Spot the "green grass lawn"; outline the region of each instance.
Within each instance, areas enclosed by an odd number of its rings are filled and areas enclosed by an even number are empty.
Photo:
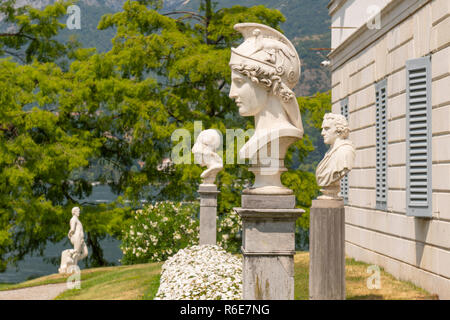
[[[159,287],[160,272],[162,263],[150,263],[137,265],[87,269],[81,271],[81,289],[68,290],[61,294],[57,299],[70,300],[130,300],[153,299]],[[17,284],[0,284],[0,291],[30,287],[48,284],[63,283],[67,281],[69,277],[57,274],[43,277]]]
[[[98,299],[107,300],[152,300],[156,294],[159,286],[160,272],[162,263],[151,263],[138,265],[98,268],[82,270],[81,277],[81,289],[67,290],[56,298],[60,300],[94,300]],[[368,299],[373,300],[408,299],[437,299],[437,295],[432,295],[408,282],[400,281],[381,269],[381,288],[371,290],[367,288],[366,282],[369,275],[366,271],[369,265],[350,259],[346,259],[346,287],[347,299]],[[298,252],[295,256],[295,300],[302,300],[308,299],[308,290],[309,252]],[[14,289],[53,283],[62,283],[67,281],[67,277],[56,274],[13,285],[0,284],[0,290]]]
[[[346,300],[406,300],[429,299],[437,299],[437,296],[431,294],[409,282],[401,281],[396,279],[381,268],[380,283],[380,289],[367,289],[367,280],[370,275],[367,271],[369,264],[358,262],[353,259],[347,258],[346,261]],[[309,295],[308,289],[309,283],[309,252],[300,252],[295,255],[295,300],[302,300],[308,299]]]
[[[151,263],[124,267],[120,269],[115,268],[99,273],[94,276],[81,280],[81,290],[70,290],[66,291],[56,298],[60,300],[142,300],[152,300],[156,294],[159,287],[160,272],[162,263]]]

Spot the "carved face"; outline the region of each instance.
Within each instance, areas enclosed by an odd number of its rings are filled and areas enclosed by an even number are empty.
[[[324,142],[324,143],[329,145],[333,145],[336,140],[339,136],[339,133],[333,121],[325,120],[322,124],[322,128],[321,135],[323,136]]]
[[[78,217],[80,213],[80,211],[79,207],[74,207],[72,210],[72,214],[77,216]]]
[[[201,132],[198,137],[192,149],[192,153],[194,154],[195,163],[199,164],[202,166],[209,166],[214,161],[214,157],[212,155],[215,151],[220,145],[221,136],[213,129],[209,129]]]
[[[203,143],[202,143],[201,139],[198,139],[196,143],[194,145],[192,149],[192,153],[194,154],[195,163],[197,163],[201,165],[201,166],[205,166],[206,165],[205,160],[205,155],[211,151],[209,147]]]
[[[239,109],[239,114],[242,116],[253,116],[259,113],[266,107],[269,93],[263,87],[256,84],[246,77],[233,70],[232,73],[232,82],[229,97],[235,101]]]

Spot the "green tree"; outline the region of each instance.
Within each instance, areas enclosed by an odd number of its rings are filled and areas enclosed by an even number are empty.
[[[120,168],[122,180],[115,186],[129,197],[136,199],[141,196],[145,186],[154,183],[161,185],[160,194],[164,198],[194,200],[201,170],[198,166],[180,165],[168,167],[162,175],[156,168],[164,157],[170,157],[170,136],[176,128],[185,128],[193,134],[193,121],[202,121],[204,128],[216,128],[225,135],[226,128],[241,128],[245,130],[253,127],[252,119],[239,117],[235,104],[228,97],[230,82],[230,69],[228,65],[231,47],[239,45],[242,39],[240,34],[233,29],[234,24],[241,22],[260,22],[277,29],[284,18],[278,10],[271,10],[261,6],[248,7],[238,6],[216,10],[211,0],[200,1],[199,11],[170,12],[162,14],[155,10],[146,8],[144,4],[134,1],[125,3],[123,12],[104,16],[98,28],[116,27],[118,31],[113,41],[113,49],[104,55],[101,61],[110,61],[116,68],[108,77],[114,77],[120,83],[132,86],[135,91],[145,82],[145,91],[129,100],[126,89],[120,92],[125,94],[114,101],[114,112],[121,115],[114,118],[111,132],[117,141],[130,135],[128,153],[119,145],[112,143],[109,159],[119,164],[130,163],[138,158],[146,163],[141,171],[135,172]],[[313,142],[317,142],[317,133],[324,111],[330,109],[329,94],[319,94],[308,100],[300,98],[301,112],[307,115],[309,127],[314,129],[312,138],[308,135],[291,147],[286,159],[287,167],[296,170],[283,175],[284,183],[295,190],[299,206],[308,209],[318,190],[313,174],[296,168],[295,163],[304,161],[309,153],[314,151]],[[240,205],[240,195],[245,184],[251,183],[252,177],[245,165],[227,165],[217,178],[220,190],[218,214],[227,214],[236,206]],[[308,214],[299,225],[308,228]],[[97,59],[95,54],[90,59]]]
[[[57,242],[66,237],[71,206],[83,204],[81,200],[91,193],[92,185],[83,176],[75,177],[73,171],[88,167],[91,160],[98,157],[104,139],[93,134],[88,129],[78,124],[78,119],[84,117],[83,110],[77,110],[72,103],[73,87],[71,74],[63,71],[55,62],[64,60],[72,49],[70,45],[62,44],[52,39],[63,26],[57,21],[66,13],[66,7],[72,2],[58,2],[40,11],[29,6],[15,7],[15,1],[4,1],[0,5],[4,23],[9,26],[0,36],[0,55],[10,56],[0,60],[0,271],[5,269],[8,263],[20,260],[28,253],[37,251],[42,254],[47,241]],[[83,206],[82,215],[93,265],[104,263],[98,241],[107,235],[120,235],[121,222],[129,209],[106,205],[100,206]],[[18,59],[22,64],[12,62],[13,58]]]
[[[204,128],[215,128],[225,134],[226,128],[242,128],[246,130],[252,126],[250,120],[237,116],[237,108],[228,96],[230,81],[230,69],[228,65],[231,46],[237,46],[242,37],[232,29],[235,23],[249,21],[264,23],[276,28],[284,18],[279,11],[259,6],[249,8],[238,6],[215,11],[211,1],[203,1],[197,12],[171,12],[163,14],[137,1],[127,1],[121,13],[105,15],[99,25],[101,29],[116,27],[117,31],[112,50],[104,54],[86,55],[80,65],[89,68],[85,75],[97,75],[95,82],[96,94],[86,101],[96,106],[104,105],[108,112],[101,115],[102,121],[96,121],[99,132],[109,131],[110,137],[102,149],[103,158],[118,164],[117,168],[121,173],[121,180],[114,183],[114,189],[123,192],[127,198],[136,200],[142,197],[148,185],[158,185],[160,193],[152,199],[194,200],[201,170],[198,166],[186,165],[171,166],[162,172],[157,169],[163,159],[170,157],[172,147],[171,136],[176,128],[185,128],[193,134],[194,128],[193,121],[202,121]],[[245,166],[227,166],[219,177],[219,184],[222,191],[219,212],[225,213],[238,203],[243,184],[251,178]],[[138,160],[146,163],[140,171],[127,170]],[[81,86],[86,86],[86,77],[82,76]]]
[[[0,29],[0,57],[5,55],[14,57],[23,63],[30,63],[35,60],[42,62],[53,62],[59,58],[64,58],[77,43],[70,41],[66,44],[60,42],[54,39],[65,26],[64,24],[58,21],[66,14],[67,7],[77,1],[62,1],[46,6],[43,10],[35,8],[29,5],[21,6],[16,6],[16,0],[5,0],[0,3],[0,13],[2,26]]]
[[[238,6],[216,10],[211,0],[204,0],[196,12],[157,12],[161,1],[127,1],[120,13],[104,15],[99,25],[100,30],[115,27],[117,31],[111,51],[98,54],[95,49],[79,49],[74,52],[70,46],[61,47],[51,39],[60,26],[57,16],[65,13],[59,2],[40,11],[29,7],[11,12],[8,19],[18,26],[28,19],[31,31],[42,30],[30,38],[18,34],[5,36],[0,48],[4,54],[11,48],[18,51],[25,48],[24,66],[7,59],[0,61],[0,254],[3,269],[9,261],[17,261],[30,252],[43,249],[48,240],[56,242],[65,237],[71,206],[82,205],[81,219],[85,226],[94,265],[105,264],[98,240],[107,235],[119,235],[131,208],[139,207],[139,199],[160,200],[194,200],[202,169],[195,165],[171,165],[161,168],[161,162],[170,156],[173,145],[171,137],[175,129],[183,128],[194,134],[194,121],[202,121],[204,128],[215,128],[225,134],[227,128],[252,129],[252,120],[238,116],[237,107],[228,97],[230,82],[229,56],[231,47],[240,44],[241,35],[233,30],[233,25],[240,22],[259,22],[278,29],[284,18],[279,11],[257,6],[249,8]],[[219,215],[228,214],[234,206],[239,206],[241,190],[253,179],[246,165],[227,165],[218,177],[219,189]],[[283,175],[283,181],[296,192],[300,206],[305,207],[318,190],[310,173],[297,170]],[[114,192],[123,195],[112,205],[92,205],[82,202],[92,191],[91,180],[108,183]],[[302,161],[313,148],[313,142],[306,136],[289,149],[287,166],[295,170],[295,161]],[[102,170],[93,176],[82,171],[100,163],[114,170]],[[62,68],[55,63],[66,57],[72,59],[70,66]],[[43,18],[39,19],[20,18],[32,13]],[[13,1],[7,1],[5,6],[12,10]],[[122,199],[131,200],[131,205],[124,206]],[[29,29],[18,27],[16,34]],[[32,45],[35,37],[40,45]]]

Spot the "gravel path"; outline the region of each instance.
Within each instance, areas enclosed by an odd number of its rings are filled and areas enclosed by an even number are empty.
[[[61,283],[59,284],[52,284],[33,287],[13,290],[0,291],[0,300],[52,300],[68,288],[66,283]]]

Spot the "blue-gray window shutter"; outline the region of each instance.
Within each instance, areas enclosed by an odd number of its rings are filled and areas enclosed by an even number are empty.
[[[384,79],[376,84],[375,93],[376,91],[376,209],[382,210],[386,210],[387,206],[387,195],[388,191],[387,180],[387,110],[387,81]]]
[[[406,90],[407,97],[406,122],[406,214],[410,216],[423,217],[432,217],[432,156],[431,145],[432,141],[431,120],[431,113],[432,109],[431,100],[431,57],[424,57],[422,58],[410,60],[406,62],[407,87]]]
[[[348,203],[348,192],[349,188],[348,179],[348,174],[342,178],[340,183],[341,187],[341,195],[344,201],[344,205]],[[341,105],[341,114],[346,117],[347,121],[349,116],[348,105],[348,97],[345,98],[340,101]]]

